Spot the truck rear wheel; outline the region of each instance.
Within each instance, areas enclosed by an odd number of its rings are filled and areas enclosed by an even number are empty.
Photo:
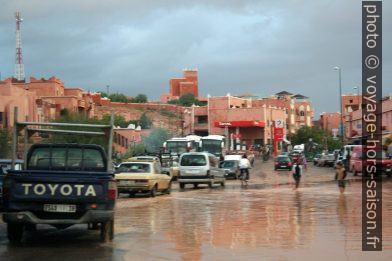
[[[24,225],[19,223],[7,223],[7,236],[11,244],[17,244],[21,243],[21,242],[23,235]]]
[[[101,230],[100,237],[102,242],[109,242],[113,240],[114,236],[114,221],[112,220],[110,221],[102,222],[101,225]]]
[[[180,189],[184,189],[185,187],[185,183],[179,183]]]

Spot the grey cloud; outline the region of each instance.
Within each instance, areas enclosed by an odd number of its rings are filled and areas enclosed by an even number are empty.
[[[108,84],[116,91],[124,92],[130,95],[143,92],[155,99],[163,92],[167,92],[169,77],[179,77],[183,67],[198,67],[200,92],[204,95],[208,93],[216,95],[246,91],[267,95],[283,90],[302,93],[311,98],[318,112],[338,110],[337,73],[331,69],[337,65],[343,67],[343,84],[345,92],[351,92],[353,86],[361,84],[361,3],[357,1],[262,1],[210,0],[188,1],[178,0],[166,1],[116,0],[106,1],[86,0],[82,1],[70,0],[66,1],[54,0],[6,1],[0,0],[2,8],[0,12],[0,69],[3,77],[13,75],[14,51],[14,11],[19,10],[25,18],[22,35],[25,65],[27,74],[39,77],[59,76],[69,86],[77,86],[93,90],[101,90]],[[391,17],[385,14],[383,19],[384,33],[384,93],[392,92],[391,81],[391,36],[386,33],[392,24]],[[391,3],[384,1],[384,14],[391,13]]]

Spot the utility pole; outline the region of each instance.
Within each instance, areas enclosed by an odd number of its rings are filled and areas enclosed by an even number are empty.
[[[338,67],[334,67],[334,70],[337,70],[339,74],[339,86],[340,104],[340,133],[342,141],[344,142],[344,130],[343,119],[343,115],[342,94],[341,77],[341,68],[337,66]]]

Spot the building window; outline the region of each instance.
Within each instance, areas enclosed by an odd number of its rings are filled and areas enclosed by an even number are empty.
[[[3,112],[0,112],[0,123],[3,123]]]
[[[128,150],[128,140],[129,139],[125,138],[125,146]]]
[[[353,100],[351,98],[349,102],[352,103],[353,103]]]
[[[197,116],[197,123],[200,124],[207,124],[208,122],[208,116],[204,115],[202,116]]]
[[[305,116],[304,111],[300,111],[300,116]]]

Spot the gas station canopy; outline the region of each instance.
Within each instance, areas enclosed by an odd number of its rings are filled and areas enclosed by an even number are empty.
[[[217,127],[223,128],[228,127],[264,127],[266,126],[265,122],[255,121],[230,121],[226,122],[214,122],[214,126]]]

